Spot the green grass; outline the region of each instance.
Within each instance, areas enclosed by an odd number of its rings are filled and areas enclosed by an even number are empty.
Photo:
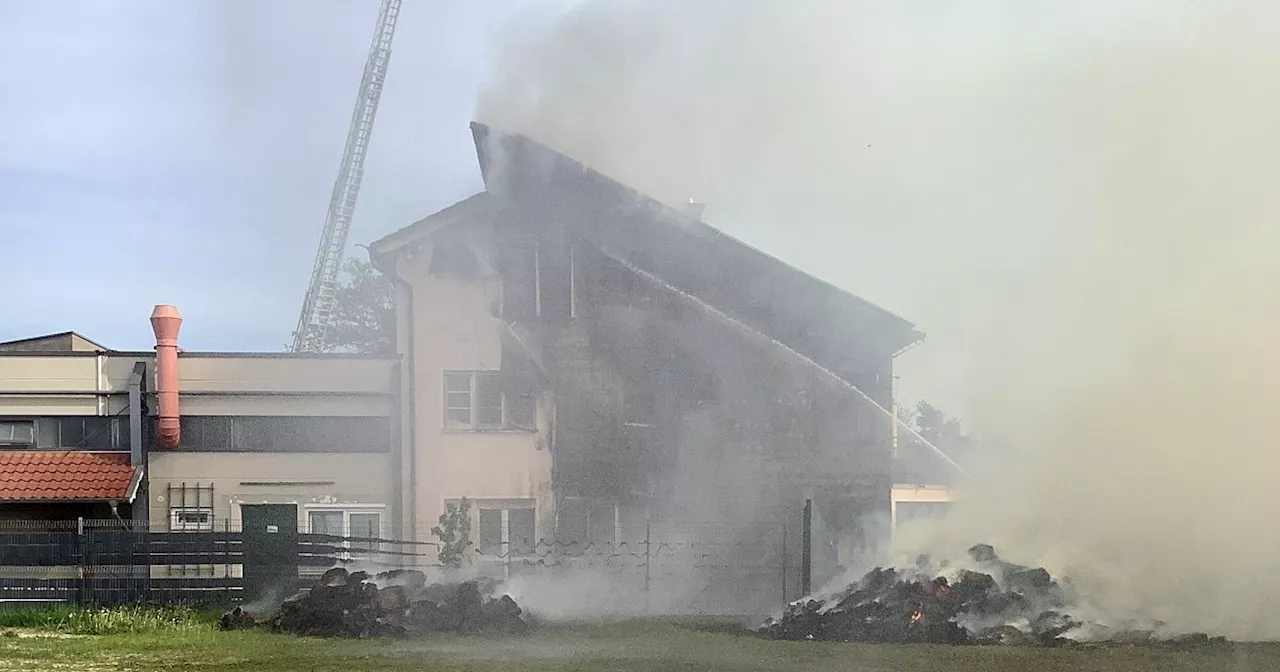
[[[1280,671],[1280,645],[1242,645],[1193,651],[1128,648],[1101,650],[1061,650],[925,646],[870,646],[766,641],[740,634],[679,621],[643,621],[545,626],[525,637],[435,637],[410,641],[370,640],[357,641],[307,639],[256,631],[223,633],[198,618],[189,623],[149,626],[121,634],[75,635],[64,629],[36,630],[26,626],[6,626],[15,636],[0,637],[0,671],[21,670],[105,671],[116,670],[271,671],[275,672],[498,671],[512,672],[553,671],[589,672],[613,670],[644,672],[742,671],[761,672],[878,672],[896,670],[919,672],[1216,672]],[[163,623],[159,617],[143,622]]]
[[[86,609],[62,606],[0,609],[0,631],[26,629],[54,632],[73,635],[114,635],[162,632],[169,633],[193,630],[207,630],[216,620],[216,616],[182,607],[155,607],[133,606],[110,609]]]

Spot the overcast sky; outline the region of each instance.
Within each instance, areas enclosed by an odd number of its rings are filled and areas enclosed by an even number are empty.
[[[378,0],[307,1],[195,0],[75,0],[57,3],[0,0],[0,228],[5,272],[0,341],[71,329],[118,349],[148,348],[152,342],[147,317],[155,303],[175,303],[185,315],[183,342],[189,349],[278,350],[289,341],[302,302],[379,4]],[[524,0],[487,0],[467,3],[404,2],[350,242],[365,243],[482,188],[467,127],[488,59],[489,33]]]

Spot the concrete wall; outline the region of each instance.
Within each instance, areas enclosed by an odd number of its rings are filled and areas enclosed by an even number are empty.
[[[951,505],[955,501],[953,490],[949,486],[913,485],[898,484],[893,487],[891,495],[891,524],[895,529],[898,523],[897,516],[898,503],[913,502]]]
[[[232,530],[240,530],[240,504],[296,504],[299,508],[299,531],[308,531],[307,511],[329,509],[383,512],[383,529],[391,530],[393,501],[390,454],[221,453],[166,452],[157,450],[150,455],[150,507],[153,529],[168,529],[170,505],[181,506],[182,502],[169,502],[168,497],[177,497],[180,486],[211,488],[214,516],[219,522],[230,519]],[[194,505],[190,490],[187,504]]]
[[[416,448],[413,493],[416,529],[403,531],[423,539],[444,509],[445,501],[466,497],[472,499],[534,499],[540,537],[551,537],[554,521],[554,500],[551,486],[550,421],[546,400],[539,400],[538,431],[465,431],[444,429],[443,374],[450,370],[499,370],[502,365],[502,322],[495,316],[501,292],[500,279],[465,280],[429,274],[430,245],[421,252],[400,262],[399,274],[412,286],[412,323],[402,321],[401,330],[413,329],[411,340],[405,332],[397,339],[402,348],[412,341],[413,415]],[[408,300],[408,292],[399,292],[400,301]],[[398,306],[398,313],[407,314],[403,306]]]

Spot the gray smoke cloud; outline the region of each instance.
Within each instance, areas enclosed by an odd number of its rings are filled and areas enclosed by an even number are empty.
[[[1118,619],[1138,612],[1181,629],[1202,629],[1244,638],[1280,637],[1280,535],[1274,533],[1272,487],[1280,470],[1279,430],[1270,418],[1280,378],[1277,195],[1279,91],[1271,84],[1280,53],[1267,31],[1280,17],[1280,4],[1261,2],[930,2],[587,0],[563,11],[523,16],[499,35],[493,78],[479,100],[478,118],[506,130],[525,133],[667,202],[707,201],[707,221],[915,320],[930,334],[930,343],[902,360],[903,393],[922,396],[965,418],[986,441],[979,476],[948,526],[924,545],[992,541],[1011,559],[1068,573],[1099,611]]]

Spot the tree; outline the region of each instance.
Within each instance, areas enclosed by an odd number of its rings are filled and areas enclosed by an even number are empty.
[[[930,444],[952,459],[963,465],[967,462],[974,442],[972,436],[965,433],[959,419],[948,416],[938,408],[921,400],[914,409],[908,407],[899,409],[899,418]],[[895,477],[918,483],[947,483],[954,474],[952,467],[940,460],[918,440],[911,437],[902,437],[899,442],[895,465]]]
[[[925,401],[920,401],[915,410],[914,418],[917,432],[928,441],[946,453],[959,452],[964,452],[971,447],[971,436],[963,431],[962,424],[958,418],[947,416],[944,412]]]
[[[379,354],[393,352],[395,327],[395,318],[392,283],[366,260],[352,257],[344,263],[335,298],[335,308],[321,348],[322,352]]]
[[[437,525],[432,527],[431,532],[440,542],[438,557],[440,564],[447,569],[457,569],[461,567],[467,549],[471,544],[470,534],[471,528],[469,501],[464,497],[459,504],[452,503],[446,504],[446,511],[439,516]]]

